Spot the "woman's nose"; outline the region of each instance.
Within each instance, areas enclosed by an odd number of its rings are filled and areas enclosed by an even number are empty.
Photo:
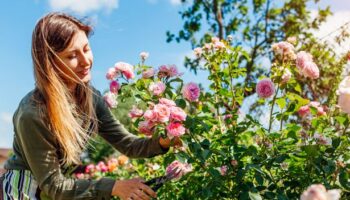
[[[80,64],[81,66],[85,66],[90,65],[90,58],[89,54],[85,54],[83,53],[80,58]]]

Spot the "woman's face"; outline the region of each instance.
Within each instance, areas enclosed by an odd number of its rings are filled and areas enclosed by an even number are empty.
[[[93,56],[92,52],[90,48],[88,39],[84,31],[78,31],[73,37],[69,45],[61,52],[57,54],[62,61],[60,62],[59,60],[59,66],[64,73],[69,75],[71,74],[67,68],[68,67],[74,72],[77,77],[79,77],[82,82],[86,83],[90,81],[91,77],[91,69],[93,61]],[[71,84],[67,86],[75,88],[76,84],[69,81],[67,81]],[[62,63],[63,61],[66,66],[65,67]]]

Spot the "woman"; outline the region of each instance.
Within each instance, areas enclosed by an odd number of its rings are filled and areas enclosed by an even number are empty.
[[[93,56],[87,39],[91,31],[91,27],[68,15],[60,13],[50,13],[39,20],[34,30],[32,38],[32,55],[36,87],[22,99],[14,115],[13,121],[15,134],[13,148],[14,154],[5,165],[6,173],[1,177],[2,199],[109,199],[113,196],[117,196],[123,199],[149,199],[157,194],[139,179],[123,180],[116,180],[109,178],[103,178],[99,180],[77,180],[69,177],[69,172],[80,163],[80,155],[87,145],[88,141],[93,133],[97,133],[114,146],[119,151],[131,157],[150,157],[160,154],[166,153],[170,146],[170,140],[159,138],[139,138],[127,132],[123,127],[113,116],[109,110],[100,93],[89,84],[91,77],[91,69],[93,61]]]

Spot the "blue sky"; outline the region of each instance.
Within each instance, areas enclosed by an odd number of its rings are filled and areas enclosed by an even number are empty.
[[[189,43],[166,43],[166,31],[178,32],[182,25],[179,13],[183,6],[179,4],[180,0],[10,0],[0,2],[0,88],[1,93],[0,108],[0,147],[11,147],[13,134],[12,125],[12,116],[21,98],[34,87],[30,50],[31,42],[31,34],[37,20],[50,11],[65,10],[74,11],[83,16],[90,16],[95,23],[95,31],[90,41],[94,57],[94,66],[92,70],[93,79],[92,84],[101,91],[107,88],[108,82],[104,77],[108,68],[118,61],[122,61],[134,64],[139,62],[139,52],[144,51],[150,52],[150,56],[146,63],[155,67],[165,64],[176,64],[180,70],[185,73],[183,77],[186,82],[192,81],[204,83],[205,79],[196,77],[183,67],[183,56],[191,54],[191,48]],[[350,0],[332,0],[332,5],[338,16],[336,22],[341,18],[350,19]],[[331,0],[324,0],[323,5],[330,4]],[[332,30],[329,24],[324,30]],[[326,33],[320,32],[320,36]]]

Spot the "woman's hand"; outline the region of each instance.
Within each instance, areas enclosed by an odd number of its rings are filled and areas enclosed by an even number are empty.
[[[169,146],[173,146],[180,147],[182,146],[182,142],[180,138],[178,137],[174,137],[171,141],[171,139],[167,137],[165,138],[160,137],[159,140],[159,144],[163,147],[161,148],[167,149],[171,147]]]
[[[113,187],[112,194],[112,196],[118,196],[120,199],[125,200],[148,200],[152,198],[150,197],[156,198],[156,193],[148,186],[144,184],[143,185],[144,180],[137,178],[133,178],[135,179],[126,180],[122,180],[116,181]]]

